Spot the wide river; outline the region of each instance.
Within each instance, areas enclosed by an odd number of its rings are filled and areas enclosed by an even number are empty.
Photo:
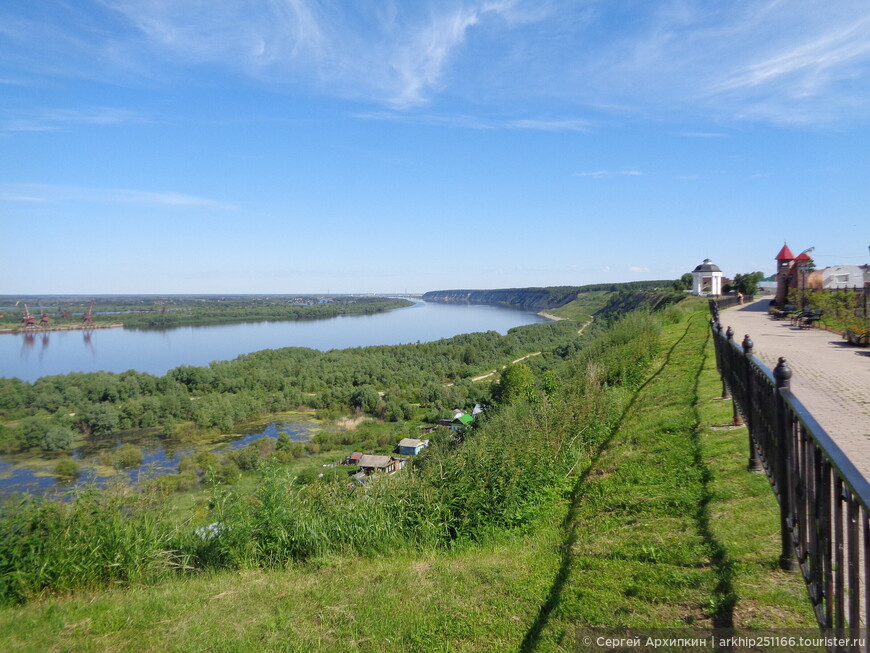
[[[493,330],[503,334],[512,327],[546,321],[533,313],[492,306],[442,304],[419,301],[412,306],[370,316],[351,316],[309,321],[262,322],[207,326],[181,327],[164,330],[105,329],[61,331],[24,334],[0,334],[0,377],[15,377],[31,382],[43,376],[76,372],[100,371],[121,372],[130,369],[160,375],[180,365],[205,365],[216,360],[230,360],[241,354],[267,349],[286,347],[306,347],[321,350],[376,345],[385,345],[432,341],[458,334]]]

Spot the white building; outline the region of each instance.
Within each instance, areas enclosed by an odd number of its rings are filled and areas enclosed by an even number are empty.
[[[712,263],[711,259],[705,259],[702,263],[695,268],[692,273],[692,294],[697,296],[706,295],[710,295],[717,296],[722,294],[722,273],[719,267]]]
[[[864,272],[861,267],[848,265],[838,265],[829,267],[822,270],[822,288],[827,289],[860,288],[864,288]]]

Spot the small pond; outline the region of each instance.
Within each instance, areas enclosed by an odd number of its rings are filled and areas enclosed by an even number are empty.
[[[262,438],[276,438],[284,432],[295,442],[307,442],[320,427],[314,421],[275,421],[244,435],[235,435],[217,439],[206,445],[186,443],[154,437],[114,439],[102,440],[93,445],[80,446],[72,451],[72,457],[79,463],[81,470],[80,476],[75,481],[64,481],[51,473],[56,461],[67,455],[59,455],[53,459],[39,458],[37,463],[32,457],[9,455],[0,460],[0,496],[16,493],[26,493],[38,495],[52,495],[61,494],[86,483],[102,486],[117,478],[136,482],[164,474],[177,472],[180,459],[194,454],[198,449],[216,452],[238,449]],[[123,444],[132,444],[142,449],[143,461],[141,465],[116,472],[106,473],[107,468],[100,465],[99,458],[102,453],[118,448]]]

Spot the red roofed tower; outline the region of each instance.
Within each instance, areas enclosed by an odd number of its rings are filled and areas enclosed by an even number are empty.
[[[777,262],[777,269],[776,273],[777,289],[775,300],[776,305],[781,305],[785,303],[788,292],[790,276],[789,273],[795,258],[788,245],[785,242],[775,259]]]

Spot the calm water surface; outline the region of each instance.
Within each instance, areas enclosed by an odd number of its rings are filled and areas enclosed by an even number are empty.
[[[127,437],[123,439],[102,439],[94,445],[76,448],[71,452],[72,456],[80,464],[81,474],[73,482],[61,480],[50,473],[56,461],[68,454],[58,454],[54,459],[35,467],[23,462],[27,455],[14,455],[0,456],[0,495],[16,493],[26,493],[38,495],[50,495],[65,492],[79,485],[86,484],[105,485],[117,477],[135,482],[177,471],[180,460],[195,453],[198,449],[194,446],[154,437],[134,438]],[[295,442],[307,442],[319,427],[314,422],[272,422],[262,429],[240,436],[228,436],[215,442],[208,450],[216,452],[238,449],[264,437],[275,438],[284,432]],[[140,447],[143,453],[143,461],[141,465],[112,474],[100,473],[99,454],[118,448],[124,442]]]
[[[267,349],[295,346],[324,350],[363,346],[427,342],[464,333],[494,330],[503,334],[512,327],[546,321],[537,314],[492,306],[439,304],[420,301],[410,307],[370,316],[349,316],[321,320],[286,322],[264,322],[209,326],[181,327],[165,330],[104,329],[63,331],[26,334],[0,334],[0,377],[15,377],[31,382],[42,376],[75,372],[101,371],[122,372],[130,369],[160,375],[180,365],[205,365],[216,360],[230,360],[241,354]]]

